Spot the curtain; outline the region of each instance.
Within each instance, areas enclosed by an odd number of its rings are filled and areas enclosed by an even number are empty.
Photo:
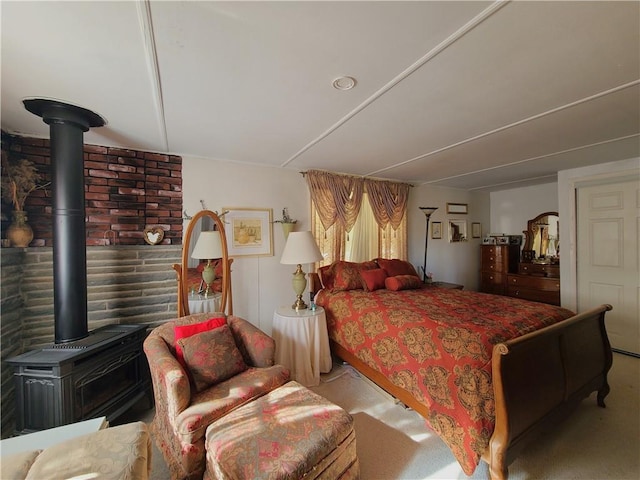
[[[345,244],[345,260],[355,262],[361,262],[373,259],[379,257],[379,234],[380,230],[376,221],[369,203],[366,199],[368,193],[364,192],[363,201],[359,216],[350,234],[347,238]]]
[[[311,198],[311,229],[325,259],[318,266],[327,265],[337,260],[364,261],[378,257],[407,259],[407,239],[406,208],[410,184],[375,180],[314,170],[309,170],[305,175]],[[366,187],[368,201],[363,204]]]
[[[320,221],[327,231],[336,222],[346,233],[350,232],[358,216],[361,207],[364,182],[362,178],[334,174],[322,171],[311,170],[306,173],[306,178],[312,201],[316,207]]]
[[[390,223],[394,231],[398,229],[405,215],[410,186],[409,184],[375,180],[369,179],[365,179],[365,186],[373,213],[376,220],[381,229],[385,229]]]

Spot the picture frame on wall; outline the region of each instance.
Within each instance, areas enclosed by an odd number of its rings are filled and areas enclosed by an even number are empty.
[[[441,239],[442,237],[442,222],[437,221],[439,222],[432,222],[432,239]]]
[[[447,214],[468,214],[468,204],[462,203],[447,203]]]
[[[222,207],[225,212],[224,219],[228,253],[229,256],[273,256],[273,238],[272,225],[273,209],[267,209],[229,207]]]
[[[472,225],[472,238],[481,238],[481,223],[477,222],[473,222]]]

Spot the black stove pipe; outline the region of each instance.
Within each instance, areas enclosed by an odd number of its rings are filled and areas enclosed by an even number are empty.
[[[28,99],[23,101],[25,108],[30,112],[41,117],[50,127],[53,206],[53,255],[55,343],[66,343],[88,337],[86,244],[84,178],[83,135],[91,127],[105,126],[105,120],[95,113],[80,107],[49,99]]]

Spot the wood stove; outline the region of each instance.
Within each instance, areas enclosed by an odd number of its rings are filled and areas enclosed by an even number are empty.
[[[85,339],[67,344],[56,344],[9,359],[7,363],[13,366],[16,391],[16,432],[20,434],[46,429],[96,417],[105,416],[111,422],[147,394],[151,400],[151,386],[148,364],[142,350],[142,344],[148,332],[145,325],[111,325],[94,330]]]
[[[14,368],[14,378],[16,386],[16,432],[23,433],[45,429],[100,416],[113,420],[146,394],[151,395],[150,374],[142,346],[147,330],[146,325],[111,325],[88,332],[87,298],[83,134],[91,127],[102,127],[106,122],[101,116],[84,108],[55,100],[34,98],[24,100],[25,109],[41,117],[50,127],[53,206],[53,255],[55,343],[48,347],[32,351],[7,360]]]

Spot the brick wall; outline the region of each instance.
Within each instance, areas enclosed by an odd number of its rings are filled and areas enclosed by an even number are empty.
[[[165,231],[163,244],[180,244],[182,237],[182,160],[179,156],[92,145],[84,145],[85,196],[87,245],[145,245],[143,234],[145,228],[160,227]],[[33,162],[46,181],[50,181],[51,171],[49,140],[21,137],[2,132],[2,149],[12,158],[24,158]],[[50,189],[34,191],[27,199],[25,209],[28,214],[28,222],[34,230],[34,239],[30,246],[52,246],[52,201]],[[2,203],[3,232],[10,219],[11,207]]]

